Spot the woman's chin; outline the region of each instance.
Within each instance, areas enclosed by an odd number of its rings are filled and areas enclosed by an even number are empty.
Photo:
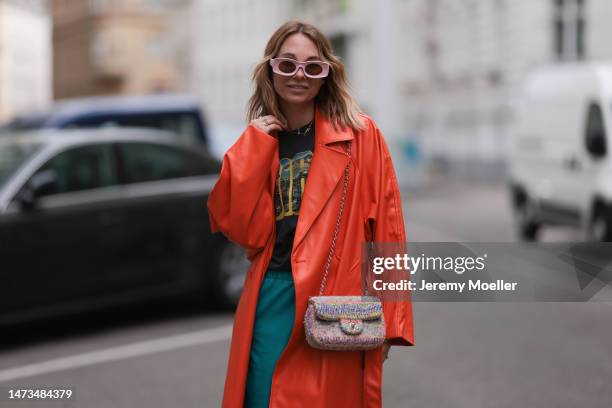
[[[294,105],[302,105],[310,102],[315,98],[295,95],[288,95],[284,94],[286,95],[281,95],[281,99],[286,103]]]

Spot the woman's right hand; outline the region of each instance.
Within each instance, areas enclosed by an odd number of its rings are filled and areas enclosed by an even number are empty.
[[[267,115],[252,120],[250,123],[251,124],[266,133],[271,135],[271,131],[279,131],[285,128],[283,125],[275,116],[271,115]]]

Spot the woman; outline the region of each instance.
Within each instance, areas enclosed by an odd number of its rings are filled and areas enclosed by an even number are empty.
[[[326,351],[310,348],[305,339],[303,320],[309,296],[318,295],[342,196],[344,168],[349,164],[350,174],[345,204],[325,290],[326,295],[362,295],[360,264],[361,244],[366,241],[402,242],[406,240],[400,197],[392,162],[382,134],[371,118],[360,112],[349,92],[341,59],[333,54],[329,41],[312,25],[292,21],[284,24],[272,35],[254,72],[255,91],[250,101],[248,115],[250,123],[234,145],[225,154],[220,177],[209,196],[208,205],[212,232],[220,231],[233,241],[246,248],[251,264],[236,312],[223,401],[225,408],[250,407],[381,407],[382,364],[391,345],[413,345],[412,310],[410,302],[382,302],[387,335],[385,345],[370,351]],[[351,143],[350,157],[346,152]]]

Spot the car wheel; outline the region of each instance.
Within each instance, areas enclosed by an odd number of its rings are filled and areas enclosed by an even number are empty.
[[[514,204],[514,217],[515,227],[518,237],[521,241],[525,241],[529,242],[536,241],[541,225],[534,220],[532,207],[528,199],[526,198]]]
[[[612,207],[606,206],[599,206],[595,212],[589,228],[590,237],[593,241],[600,242],[608,242],[612,241]]]
[[[241,294],[247,272],[250,264],[247,258],[245,250],[239,246],[229,241],[226,241],[216,249],[215,259],[214,294],[215,299],[218,305],[224,308],[234,308],[237,304]]]

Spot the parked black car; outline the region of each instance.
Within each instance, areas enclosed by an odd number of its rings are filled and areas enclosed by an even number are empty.
[[[47,111],[18,116],[8,123],[0,127],[0,133],[28,130],[45,129],[60,129],[91,128],[117,126],[128,127],[146,127],[171,131],[183,141],[199,142],[208,147],[209,137],[205,121],[196,99],[188,95],[182,94],[166,94],[162,93],[138,96],[103,96],[76,98],[58,101]]]
[[[112,128],[92,130],[54,130],[0,137],[0,323],[7,323],[80,309],[190,292],[199,296],[213,296],[226,306],[233,306],[238,300],[248,265],[243,251],[219,234],[210,234],[206,200],[220,170],[220,162],[209,155],[204,148],[178,142],[176,136],[156,130]]]

